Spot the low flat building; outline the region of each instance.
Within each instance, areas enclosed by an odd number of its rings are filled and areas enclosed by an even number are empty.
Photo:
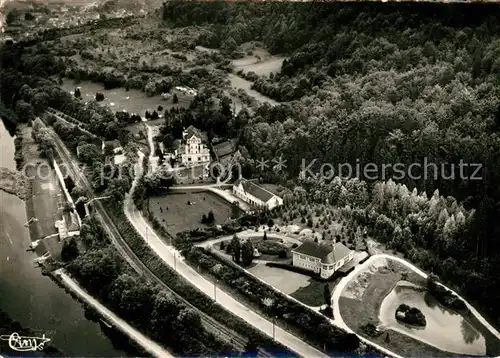
[[[292,250],[293,258],[293,265],[317,273],[323,278],[329,278],[344,265],[352,260],[354,252],[341,243],[339,242],[329,245],[308,240],[298,247]]]
[[[253,206],[261,207],[265,207],[270,210],[274,208],[283,204],[283,199],[268,190],[257,184],[252,180],[248,180],[243,178],[239,178],[236,182],[233,183],[232,191],[235,196],[241,199],[247,203]]]

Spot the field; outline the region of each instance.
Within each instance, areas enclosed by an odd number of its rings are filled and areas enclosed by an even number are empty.
[[[244,58],[236,59],[232,61],[236,71],[243,70],[244,73],[253,72],[260,76],[268,76],[271,72],[275,73],[280,71],[284,59],[283,57],[273,56],[258,43],[247,43],[240,45],[240,49],[247,55]]]
[[[327,282],[321,282],[312,278],[310,278],[308,285],[300,288],[291,294],[292,297],[311,307],[318,307],[326,304],[324,297],[324,286],[327,285],[332,293],[336,285],[341,278],[337,278],[335,281]]]
[[[74,91],[75,87],[81,87],[82,99],[86,101],[94,100],[97,92],[103,93],[105,98],[101,103],[109,106],[114,111],[126,110],[130,113],[136,113],[143,117],[146,111],[154,111],[160,105],[164,108],[163,110],[175,107],[187,107],[193,98],[176,91],[179,100],[179,104],[173,104],[171,100],[164,100],[159,96],[148,97],[144,92],[132,89],[128,91],[124,88],[118,88],[110,90],[106,90],[101,84],[84,81],[76,84],[70,79],[65,79],[61,87],[69,92]]]
[[[277,289],[287,294],[291,294],[296,291],[308,286],[311,279],[310,277],[302,274],[289,271],[278,268],[269,267],[264,264],[257,264],[247,270]]]
[[[200,222],[203,214],[207,215],[210,210],[214,213],[216,224],[222,224],[231,217],[231,208],[224,200],[209,192],[196,192],[187,192],[170,194],[165,196],[150,198],[148,204],[149,209],[155,216],[167,231],[172,235],[188,230],[208,227]],[[187,205],[189,201],[193,205]]]

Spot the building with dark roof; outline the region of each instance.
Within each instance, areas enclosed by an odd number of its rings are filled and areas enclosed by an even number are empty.
[[[279,206],[283,204],[283,199],[257,184],[253,180],[249,180],[242,178],[233,183],[233,194],[241,199],[246,202],[254,206],[262,207],[266,207],[269,209]]]
[[[333,245],[320,243],[308,240],[298,247],[292,250],[293,258],[293,265],[299,267],[315,272],[320,274],[322,278],[329,278],[339,269],[348,262],[352,260],[354,252],[348,248],[343,244],[339,242],[332,244]]]

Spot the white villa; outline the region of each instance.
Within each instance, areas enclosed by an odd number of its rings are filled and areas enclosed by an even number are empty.
[[[319,273],[322,278],[329,278],[339,269],[348,262],[352,260],[354,252],[341,243],[339,242],[329,245],[323,244],[308,240],[298,247],[292,250],[293,256],[293,265],[299,267],[318,273]]]
[[[254,206],[263,207],[267,207],[268,209],[272,209],[283,204],[283,199],[264,188],[258,185],[253,181],[241,178],[234,182],[232,189],[234,195],[239,198],[248,203]]]
[[[177,156],[180,160],[183,165],[187,167],[191,167],[203,164],[209,163],[211,159],[210,155],[210,151],[205,143],[204,136],[198,129],[191,125],[183,133],[183,138],[181,147],[176,151]]]

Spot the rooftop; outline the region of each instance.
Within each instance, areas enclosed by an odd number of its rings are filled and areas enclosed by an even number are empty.
[[[325,264],[333,264],[347,256],[351,251],[351,250],[342,243],[338,242],[333,245],[326,244],[322,243],[317,243],[313,241],[308,240],[298,247],[291,252],[296,252],[302,254],[321,259],[321,262]]]
[[[183,139],[187,140],[193,136],[195,136],[201,139],[206,142],[207,141],[207,137],[206,134],[205,134],[198,129],[192,125],[191,125],[186,129],[184,130],[183,135]]]
[[[244,191],[250,194],[264,202],[267,202],[275,196],[275,194],[260,186],[253,181],[242,178],[234,182],[233,186],[238,186],[242,184]]]

